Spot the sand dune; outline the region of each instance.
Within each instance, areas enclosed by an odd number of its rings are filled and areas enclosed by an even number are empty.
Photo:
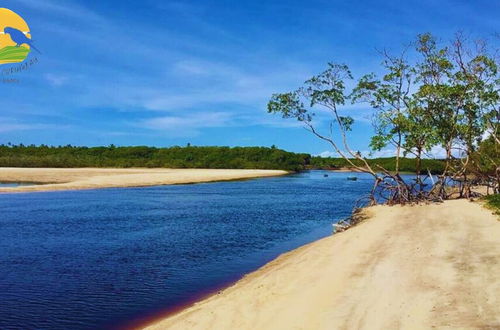
[[[37,182],[45,184],[31,186],[9,187],[0,187],[0,192],[19,192],[65,190],[88,189],[119,187],[132,187],[174,184],[208,182],[283,175],[288,172],[277,170],[250,170],[228,169],[114,169],[92,168],[72,168],[68,169],[48,168],[0,168],[0,182]]]
[[[399,207],[377,206],[367,210],[371,218],[352,229],[307,245],[282,256],[241,280],[231,287],[176,314],[152,325],[147,329],[260,329],[432,329],[500,329],[500,223],[492,213],[479,205],[465,200],[456,200],[439,204]]]

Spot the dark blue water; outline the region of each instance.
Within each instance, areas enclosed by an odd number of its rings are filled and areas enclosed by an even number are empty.
[[[359,181],[348,181],[346,177],[353,174],[313,171],[282,177],[205,184],[60,192],[0,195],[0,329],[107,329],[122,328],[138,320],[160,314],[238,279],[246,273],[257,268],[281,253],[330,234],[333,222],[350,215],[354,201],[371,189],[372,178],[358,173]]]

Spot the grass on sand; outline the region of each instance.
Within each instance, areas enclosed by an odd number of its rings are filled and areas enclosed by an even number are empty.
[[[496,215],[500,216],[500,194],[493,194],[495,195],[491,195],[484,197],[486,204],[491,210],[493,210]]]

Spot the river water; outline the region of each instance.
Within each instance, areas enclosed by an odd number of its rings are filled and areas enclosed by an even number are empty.
[[[372,184],[371,176],[356,174],[358,181],[346,180],[353,173],[336,173],[321,171],[310,171],[286,176],[239,181],[200,184],[55,192],[8,194],[0,194],[0,329],[120,329],[162,314],[233,282],[284,252],[331,234],[333,223],[349,215],[356,200],[368,192]]]

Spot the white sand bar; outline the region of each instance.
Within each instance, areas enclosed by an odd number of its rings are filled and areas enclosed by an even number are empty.
[[[117,187],[132,187],[209,182],[284,175],[287,171],[273,170],[207,169],[120,169],[98,168],[71,168],[67,169],[55,168],[0,168],[0,182],[31,182],[46,183],[41,185],[10,187],[0,187],[0,192],[18,192],[91,189]]]

